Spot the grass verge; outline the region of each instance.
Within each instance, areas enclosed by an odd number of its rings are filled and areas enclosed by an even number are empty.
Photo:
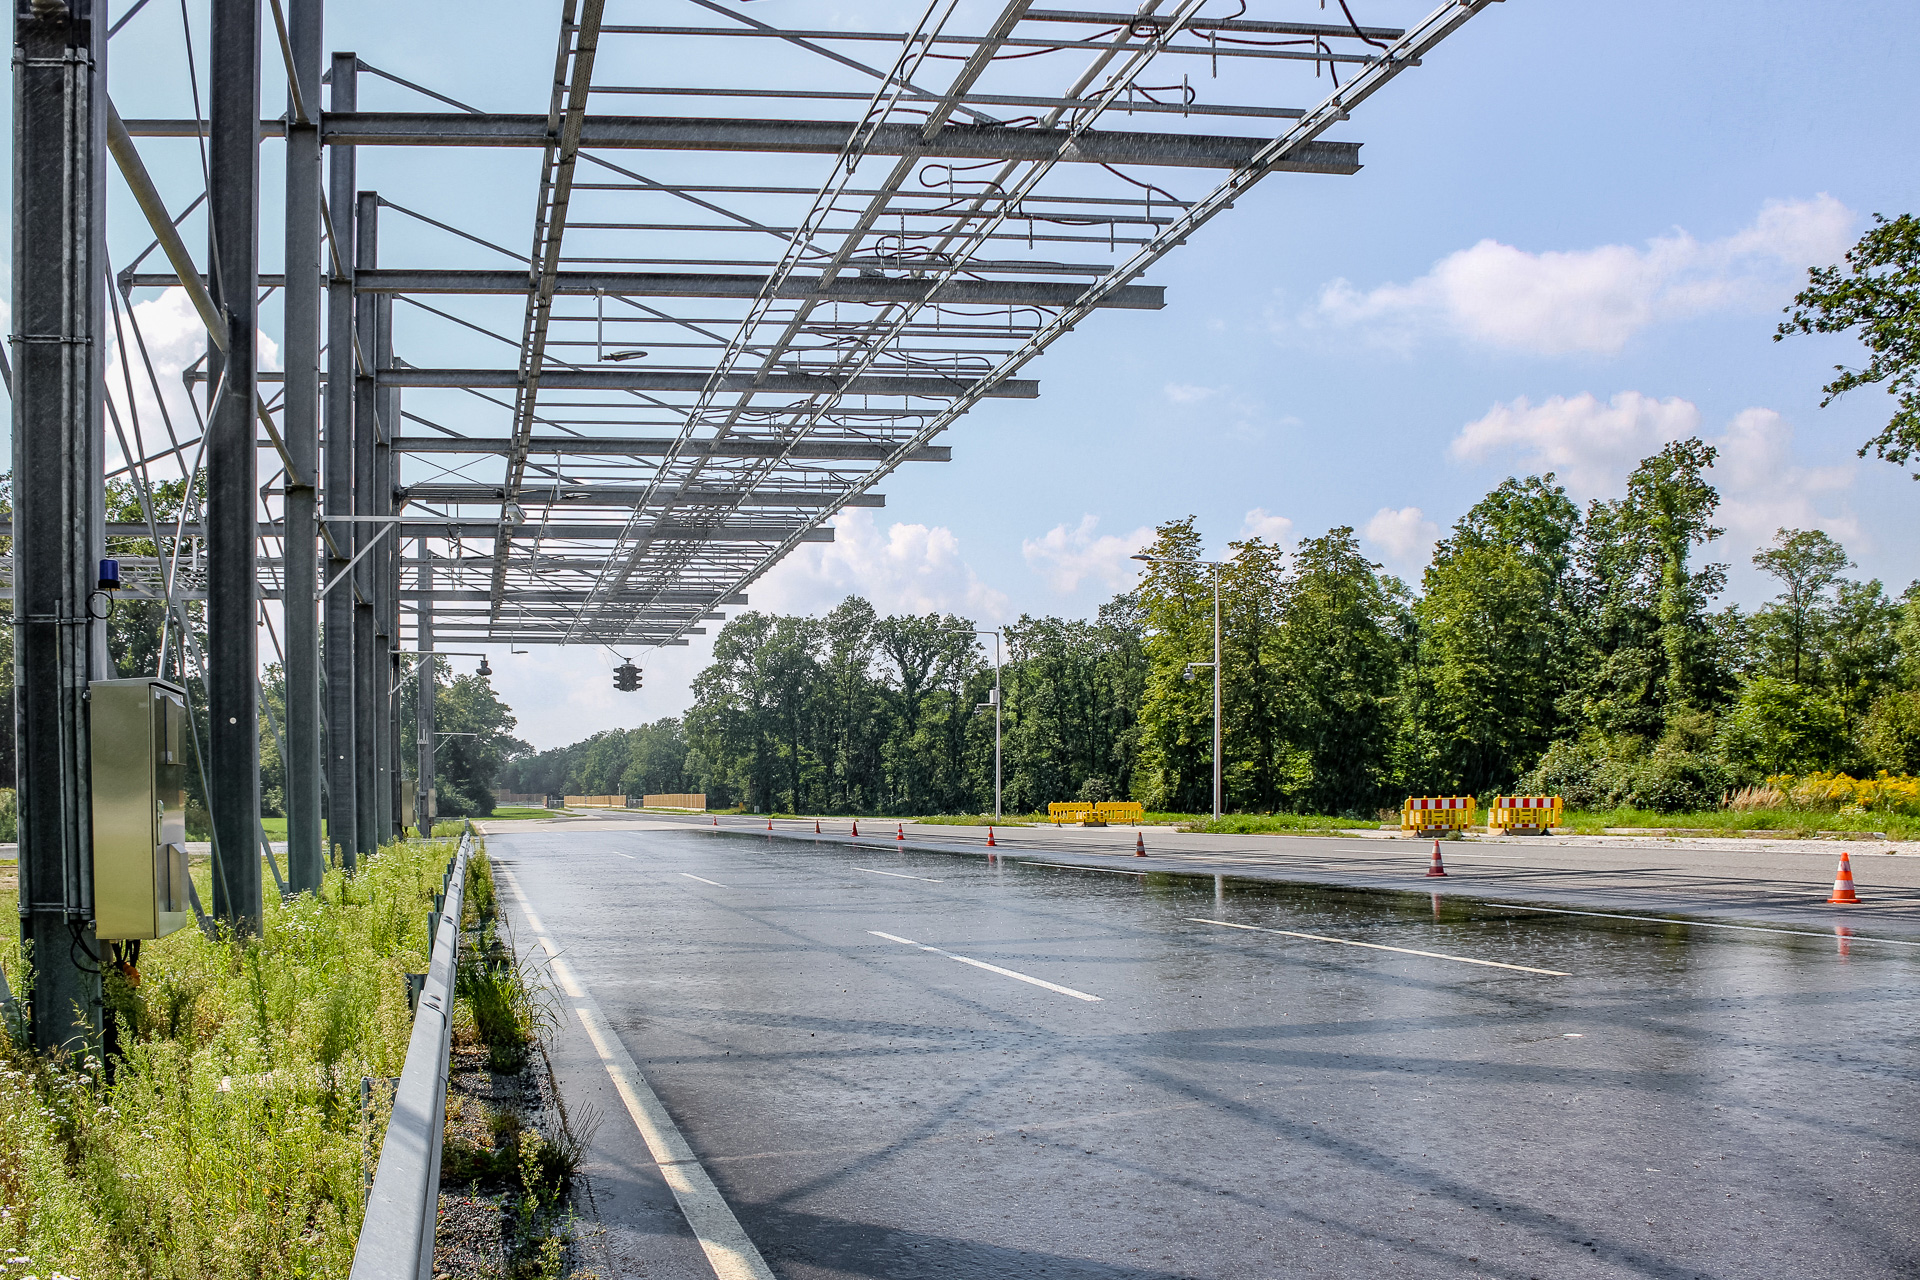
[[[488,815],[488,820],[520,820],[541,819],[553,816],[558,811],[527,806],[509,806],[495,809]]]
[[[1799,809],[1776,808],[1753,810],[1721,810],[1679,813],[1663,813],[1632,809],[1566,812],[1563,828],[1579,834],[1599,834],[1608,828],[1644,828],[1736,834],[1743,831],[1779,832],[1784,836],[1812,837],[1821,832],[1885,833],[1889,839],[1899,841],[1920,839],[1920,818],[1892,813],[1846,813]]]
[[[320,894],[279,902],[269,895],[258,940],[208,939],[192,927],[144,945],[137,986],[111,975],[106,998],[121,1027],[122,1056],[108,1073],[96,1058],[42,1060],[8,1039],[0,1048],[0,1237],[8,1275],[295,1278],[347,1275],[361,1219],[363,1182],[386,1124],[385,1106],[361,1115],[360,1079],[399,1076],[411,1028],[404,974],[427,969],[426,916],[453,843],[432,841],[390,845],[352,877],[330,871]],[[17,992],[25,976],[18,938],[0,936],[0,962]]]
[[[1227,814],[1216,820],[1206,817],[1195,818],[1189,827],[1192,831],[1204,833],[1238,834],[1324,832],[1376,827],[1377,821],[1325,815],[1293,814],[1256,815],[1246,814]]]

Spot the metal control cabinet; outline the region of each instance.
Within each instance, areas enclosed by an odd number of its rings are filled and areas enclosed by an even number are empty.
[[[184,690],[165,681],[144,678],[97,681],[90,683],[90,723],[95,931],[98,938],[120,941],[157,938],[189,924],[190,914],[184,806],[186,707]]]

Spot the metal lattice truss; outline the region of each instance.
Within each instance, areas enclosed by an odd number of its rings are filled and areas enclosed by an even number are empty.
[[[464,192],[376,204],[451,232],[472,265],[432,269],[374,259],[366,227],[350,266],[332,243],[330,281],[393,320],[371,352],[387,443],[398,455],[398,536],[431,554],[422,576],[410,558],[399,607],[444,640],[606,644],[617,649],[686,642],[798,544],[831,541],[836,511],[884,504],[877,487],[899,466],[948,460],[941,435],[982,399],[1038,396],[1025,366],[1099,308],[1159,309],[1163,290],[1140,280],[1152,266],[1269,173],[1354,174],[1359,144],[1323,136],[1490,0],[1455,0],[1408,29],[1370,27],[1303,1],[1147,0],[1136,14],[934,1],[910,30],[798,29],[771,21],[803,6],[691,0],[675,5],[568,0],[545,112],[512,116],[463,108],[407,113],[355,111],[334,63],[334,99],[318,126],[328,147],[531,148],[542,153],[531,249],[525,255],[460,228]],[[196,121],[129,121],[135,136],[198,132]],[[122,285],[167,285],[174,276],[131,273]],[[279,589],[277,563],[263,556],[264,586]],[[410,347],[471,356],[409,359]]]

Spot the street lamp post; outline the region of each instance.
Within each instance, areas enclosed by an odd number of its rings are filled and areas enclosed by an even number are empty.
[[[1184,677],[1191,681],[1194,668],[1209,667],[1213,670],[1213,708],[1212,787],[1213,817],[1217,821],[1222,815],[1223,770],[1222,749],[1222,693],[1220,572],[1225,562],[1179,559],[1136,554],[1132,559],[1146,563],[1161,563],[1208,566],[1213,570],[1213,662],[1186,663]]]
[[[993,708],[995,720],[995,819],[1000,820],[1002,816],[1002,755],[1001,634],[1000,630],[978,629],[961,629],[950,634],[990,635],[994,637],[995,657],[994,662],[995,684],[991,703],[975,706],[977,711],[988,705]]]

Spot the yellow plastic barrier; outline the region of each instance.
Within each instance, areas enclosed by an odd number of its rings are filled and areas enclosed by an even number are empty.
[[[1562,825],[1563,806],[1562,797],[1556,796],[1496,796],[1488,812],[1488,826],[1490,831],[1502,830],[1530,834],[1543,834],[1551,828]]]
[[[1403,805],[1401,829],[1423,835],[1439,831],[1463,830],[1473,824],[1477,801],[1473,796],[1454,796],[1450,797],[1409,797]]]
[[[1141,824],[1144,820],[1144,806],[1141,802],[1131,801],[1109,801],[1096,804],[1096,815],[1100,821],[1117,824]]]
[[[1085,822],[1095,816],[1095,807],[1092,803],[1080,801],[1050,803],[1048,807],[1050,821],[1056,825]]]

